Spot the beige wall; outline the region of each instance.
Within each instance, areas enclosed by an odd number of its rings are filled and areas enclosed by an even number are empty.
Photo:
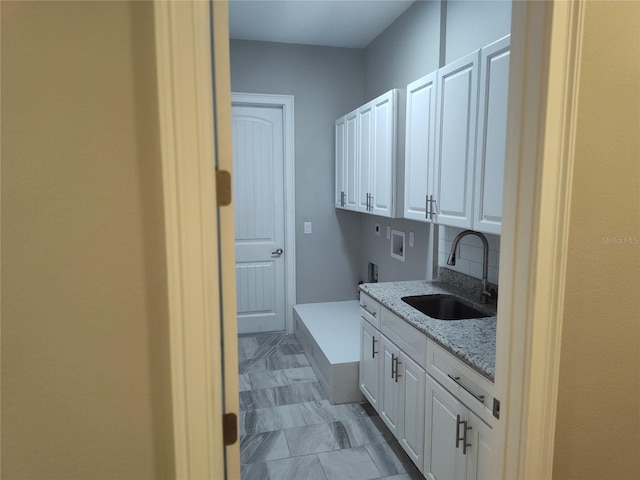
[[[173,477],[173,472],[164,233],[154,61],[152,4],[120,2],[2,2],[2,430],[2,479],[144,479]]]
[[[572,197],[566,298],[563,331],[554,467],[554,477],[560,479],[623,479],[640,478],[640,255],[640,1],[628,2],[586,2],[586,18],[580,82],[576,157]]]

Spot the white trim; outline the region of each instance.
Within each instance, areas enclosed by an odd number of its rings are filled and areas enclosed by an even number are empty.
[[[505,174],[505,218],[502,240],[500,281],[502,293],[498,307],[499,315],[496,360],[496,397],[502,400],[501,419],[494,428],[495,451],[502,452],[496,460],[495,478],[550,478],[552,474],[559,365],[573,159],[573,148],[582,18],[582,2],[513,2],[512,44],[507,155],[516,161],[507,162]]]
[[[296,259],[295,246],[296,242],[295,233],[295,162],[294,137],[295,133],[294,124],[294,97],[289,95],[259,94],[232,92],[232,105],[261,106],[275,106],[283,108],[284,158],[284,182],[285,204],[285,280],[286,330],[290,335],[294,330],[293,308],[296,302]]]
[[[238,364],[236,272],[235,246],[234,209],[232,205],[218,208],[219,230],[219,257],[220,269],[219,273],[222,301],[221,308],[224,382],[224,413],[235,413],[239,419],[239,387]],[[230,63],[228,23],[228,2],[210,1],[212,26],[212,60],[208,63],[203,63],[198,67],[213,71],[214,100],[215,146],[215,160],[218,170],[233,172],[232,147],[232,121]],[[240,479],[240,452],[239,439],[233,444],[225,447],[225,471],[227,479]]]
[[[172,2],[156,1],[154,5],[154,13],[164,199],[168,279],[172,396],[176,475],[178,479],[201,478],[225,478],[225,450],[222,443],[223,383],[221,364],[220,297],[216,196],[213,159],[215,155],[213,141],[212,90],[209,9],[208,2]]]
[[[527,453],[524,469],[525,475],[551,478],[553,462],[560,356],[569,228],[579,78],[584,10],[582,2],[556,2],[553,5],[545,127],[543,132],[544,144],[540,207],[539,241],[536,267],[534,315],[529,392],[529,407],[526,443]]]

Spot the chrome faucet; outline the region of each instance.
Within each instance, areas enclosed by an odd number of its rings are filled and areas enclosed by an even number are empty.
[[[489,250],[487,238],[482,233],[471,230],[465,230],[458,234],[453,241],[451,251],[447,261],[447,264],[452,266],[455,265],[456,259],[456,249],[461,239],[466,236],[472,234],[478,236],[483,243],[484,250],[483,255],[483,268],[482,289],[480,302],[483,304],[489,303],[489,299],[491,296],[488,285],[488,254]]]

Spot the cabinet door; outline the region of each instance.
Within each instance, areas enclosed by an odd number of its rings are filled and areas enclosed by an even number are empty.
[[[355,111],[335,121],[335,207],[350,210],[357,210],[357,131],[356,127],[357,119],[357,111]]]
[[[372,192],[371,184],[372,166],[373,130],[373,108],[371,102],[357,109],[357,137],[358,167],[358,194],[357,211],[370,212],[370,203],[369,199]]]
[[[361,324],[360,347],[361,355],[359,369],[359,382],[361,391],[377,412],[379,409],[379,388],[380,360],[381,356],[380,351],[380,333],[368,323],[364,318],[360,319]]]
[[[474,230],[496,234],[501,234],[503,184],[506,140],[509,73],[510,37],[506,37],[481,50],[480,84],[478,124],[478,137],[476,155],[474,222]]]
[[[458,415],[466,418],[467,410],[462,403],[450,394],[427,374],[426,383],[426,396],[425,421],[426,425],[425,438],[424,469],[425,477],[432,480],[455,479],[462,479],[466,477],[466,459],[462,452],[462,446],[456,447],[459,426],[457,420]]]
[[[382,365],[380,379],[381,394],[380,399],[381,404],[379,413],[381,418],[396,438],[399,438],[400,431],[399,427],[402,416],[402,383],[403,377],[395,375],[396,368],[396,363],[399,362],[399,350],[395,345],[382,335],[380,344],[382,357]]]
[[[422,472],[424,463],[424,448],[425,426],[424,418],[425,410],[425,391],[426,373],[419,365],[409,358],[406,354],[402,353],[401,358],[400,372],[403,385],[403,401],[400,442],[401,445],[414,463]]]
[[[437,204],[437,223],[462,228],[471,228],[472,224],[474,157],[475,153],[479,50],[438,70],[437,113],[436,132],[435,193]]]
[[[393,197],[395,180],[396,122],[396,90],[392,90],[377,98],[372,102],[374,123],[371,174],[371,183],[370,212],[376,215],[388,217],[394,217]]]
[[[471,428],[468,432],[469,443],[472,445],[467,449],[467,480],[485,479],[489,479],[492,450],[492,429],[478,417],[469,411],[469,425]]]
[[[357,210],[357,187],[358,189],[357,170],[357,111],[353,111],[345,117],[345,151],[344,174],[344,185],[345,193],[344,208],[348,210]]]
[[[433,177],[435,146],[436,98],[436,87],[437,71],[407,85],[406,116],[405,160],[404,205],[404,218],[427,222],[432,221],[433,216],[427,214],[427,195],[433,195]]]
[[[342,117],[335,121],[335,208],[344,208],[345,188],[344,176],[345,166],[345,151],[346,129],[346,117]]]

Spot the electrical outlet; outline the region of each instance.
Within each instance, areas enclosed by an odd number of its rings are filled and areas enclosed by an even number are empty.
[[[414,232],[409,232],[409,247],[414,247]]]
[[[391,237],[391,228],[392,227],[388,226],[386,228],[386,238],[389,240]]]
[[[312,223],[310,222],[304,222],[304,234],[311,234],[312,232]]]

